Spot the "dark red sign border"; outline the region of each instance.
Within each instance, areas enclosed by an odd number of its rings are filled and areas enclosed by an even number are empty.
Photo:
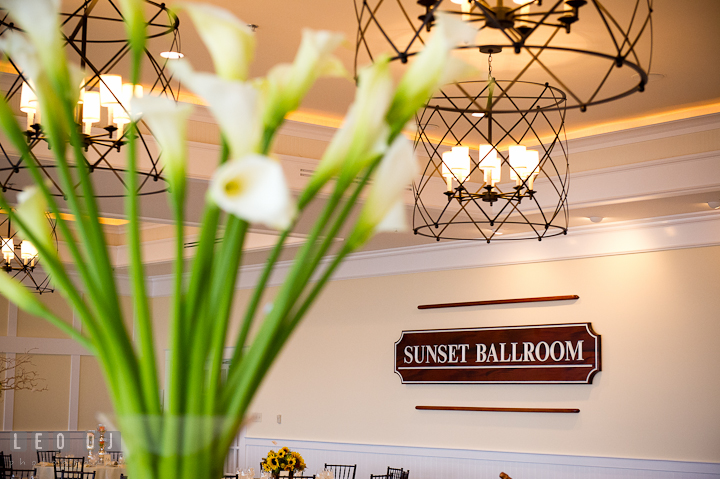
[[[594,377],[601,370],[601,336],[594,331],[591,323],[570,323],[566,324],[553,324],[510,326],[484,327],[478,328],[464,328],[402,331],[400,338],[394,343],[394,372],[400,377],[402,384],[591,384]],[[568,380],[552,381],[536,380],[524,381],[484,381],[486,380],[479,381],[475,380],[467,381],[450,380],[434,381],[415,381],[405,380],[400,372],[398,372],[398,346],[402,341],[406,333],[421,334],[428,333],[441,333],[448,332],[509,330],[550,328],[577,327],[584,326],[588,334],[594,341],[595,361],[585,380],[572,381]]]

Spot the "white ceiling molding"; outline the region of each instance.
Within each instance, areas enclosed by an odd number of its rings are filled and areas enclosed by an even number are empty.
[[[690,118],[670,121],[646,126],[631,128],[619,131],[588,136],[568,140],[568,147],[571,154],[644,142],[712,130],[720,129],[720,114],[709,114]]]
[[[499,241],[488,244],[475,242],[453,242],[357,253],[349,256],[334,276],[333,280],[353,279],[393,275],[543,262],[649,252],[720,245],[720,215],[716,212],[705,213],[622,223],[601,224],[573,228],[569,234],[532,243],[532,247],[526,247],[529,242]],[[169,296],[172,291],[172,274],[149,278],[150,296]],[[263,264],[242,268],[237,289],[252,288],[262,272]],[[279,263],[269,283],[274,286],[280,284],[291,266],[291,261]]]

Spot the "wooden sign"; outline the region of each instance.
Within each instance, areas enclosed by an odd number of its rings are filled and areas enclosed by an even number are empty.
[[[601,370],[600,337],[594,332],[590,323],[548,325],[412,331],[404,331],[395,345],[395,371],[405,383],[591,383],[595,374]]]

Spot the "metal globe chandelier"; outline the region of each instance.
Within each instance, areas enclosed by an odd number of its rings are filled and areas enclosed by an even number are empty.
[[[501,81],[491,78],[489,81],[471,81],[449,85],[431,99],[417,118],[418,130],[415,141],[416,153],[429,157],[421,178],[413,185],[415,204],[413,219],[413,233],[437,239],[486,240],[541,239],[567,233],[569,219],[567,201],[569,163],[564,128],[566,98],[562,91],[547,84]],[[514,93],[511,97],[507,92],[511,85]]]
[[[473,43],[457,47],[471,55],[477,50],[495,54],[496,69],[508,80],[542,83],[549,82],[567,94],[567,108],[585,109],[589,106],[616,100],[645,89],[650,69],[652,50],[652,0],[377,0],[355,0],[358,29],[356,43],[355,67],[372,62],[375,55],[389,52],[395,60],[406,63],[423,48],[425,36],[432,31],[437,14],[441,12],[460,17],[477,28],[478,32]]]
[[[38,263],[39,259],[37,250],[31,242],[20,238],[13,227],[9,216],[0,211],[0,250],[2,254],[2,269],[8,274],[26,286],[33,292],[40,294],[54,292],[49,276]],[[56,221],[51,215],[47,215],[53,244],[58,250],[58,242],[56,230]]]
[[[145,51],[145,75],[141,80],[143,86],[127,84],[117,72],[122,71],[128,61],[129,46],[121,13],[112,0],[82,0],[76,9],[62,13],[62,34],[69,60],[80,65],[84,72],[76,118],[84,143],[85,159],[88,170],[95,175],[99,187],[95,194],[98,198],[113,198],[125,196],[126,192],[124,163],[119,151],[126,142],[127,134],[123,127],[130,122],[128,111],[130,97],[149,93],[167,95],[177,100],[178,90],[166,68],[168,52],[178,54],[179,46],[178,18],[168,11],[165,5],[146,0],[148,46]],[[14,76],[6,88],[6,99],[27,116],[27,136],[33,162],[37,164],[51,185],[51,192],[57,196],[65,196],[57,178],[56,167],[45,136],[33,87],[10,57],[6,59]],[[153,134],[142,120],[138,123],[139,136],[138,195],[162,194],[167,188],[154,145],[148,143],[144,136]],[[20,191],[31,182],[27,166],[19,155],[0,144],[0,187],[4,191]],[[12,12],[0,10],[0,35],[10,30],[19,30],[12,22]],[[156,50],[163,58],[157,59],[151,50]],[[79,189],[75,193],[82,195]]]

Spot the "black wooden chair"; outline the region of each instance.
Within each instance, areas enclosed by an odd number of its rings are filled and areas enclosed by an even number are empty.
[[[387,470],[387,476],[391,479],[402,479],[403,475],[403,469],[401,468],[396,468],[388,467]]]
[[[333,479],[355,479],[356,469],[357,465],[343,465],[329,464],[325,463],[324,469],[332,471],[333,475]]]
[[[95,479],[95,471],[89,472],[62,471],[61,472],[60,479]]]
[[[37,455],[38,463],[53,463],[56,456],[60,454],[61,451],[57,450],[44,450],[42,451],[38,450]]]
[[[223,479],[239,479],[239,474],[237,473],[235,474],[225,474],[223,475]]]
[[[3,470],[2,479],[11,479],[12,477],[13,467],[12,454],[4,454],[4,452],[0,452],[1,457],[2,455]]]
[[[120,460],[120,458],[123,454],[122,451],[106,451],[106,455],[107,454],[110,456],[112,460],[116,462]]]
[[[37,477],[37,473],[36,469],[12,469],[12,476],[16,479],[29,479]]]
[[[121,473],[120,478],[121,479],[126,479],[129,477]]]
[[[388,467],[386,476],[387,475],[389,479],[408,479],[409,475],[409,470],[405,470],[402,468],[396,468]]]
[[[7,463],[5,459],[5,453],[2,451],[0,451],[0,479],[4,479],[12,477],[12,456],[10,459],[10,469],[8,469],[6,465]]]
[[[94,472],[92,478],[88,478],[83,475],[85,457],[75,458],[65,458],[56,456],[54,462],[54,471],[55,479],[94,479]]]
[[[316,479],[316,475],[314,474],[312,475],[293,475],[293,479]]]

